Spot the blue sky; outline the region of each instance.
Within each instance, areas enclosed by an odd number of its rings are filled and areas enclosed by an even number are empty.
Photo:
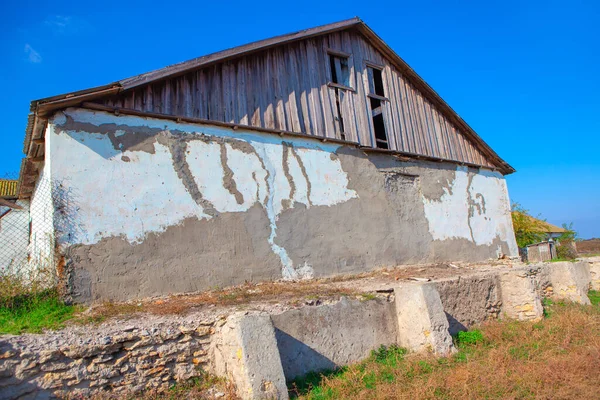
[[[517,172],[507,177],[511,199],[553,223],[572,222],[582,238],[600,237],[600,67],[600,1],[551,1],[488,2],[474,1],[367,2],[363,1],[293,2],[271,1],[185,2],[47,2],[13,1],[0,4],[3,22],[0,28],[0,81],[3,91],[0,101],[2,148],[0,152],[0,175],[18,171],[29,104],[31,100],[99,85],[237,45],[322,24],[359,16],[423,77]]]

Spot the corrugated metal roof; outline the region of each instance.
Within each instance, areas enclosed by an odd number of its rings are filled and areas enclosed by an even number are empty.
[[[9,198],[17,197],[18,184],[18,180],[1,180],[0,178],[0,197],[11,197]]]

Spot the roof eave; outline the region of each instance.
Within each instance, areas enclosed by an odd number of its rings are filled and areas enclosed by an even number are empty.
[[[192,71],[197,68],[202,68],[231,59],[241,57],[253,53],[266,50],[274,47],[284,45],[296,41],[348,29],[365,23],[357,17],[350,19],[303,30],[266,39],[235,47],[162,68],[119,81],[125,91],[157,80],[167,78],[171,78]]]
[[[20,182],[31,172],[35,174],[43,157],[43,143],[40,144],[47,121],[47,117],[57,110],[77,105],[156,81],[177,76],[196,69],[296,41],[347,29],[356,29],[373,42],[379,50],[391,60],[411,81],[416,86],[455,123],[464,130],[467,135],[482,152],[496,165],[496,169],[504,175],[514,173],[515,169],[507,163],[489,146],[477,134],[425,81],[370,28],[359,17],[275,37],[232,48],[115,82],[110,84],[32,101],[29,113],[24,144],[24,152],[26,156],[22,164]],[[26,185],[21,184],[19,195],[27,197],[31,194],[32,184],[26,182]],[[33,145],[35,141],[39,142],[37,146]]]

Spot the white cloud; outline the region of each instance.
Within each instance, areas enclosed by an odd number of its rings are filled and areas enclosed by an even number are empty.
[[[28,59],[29,62],[34,63],[41,63],[42,61],[42,56],[36,50],[32,48],[30,44],[26,44],[24,50],[27,55]]]
[[[61,15],[54,15],[46,18],[44,25],[48,27],[56,34],[74,34],[86,29],[89,27],[86,21],[81,19],[77,17]]]
[[[45,25],[52,27],[52,28],[61,31],[59,30],[64,30],[70,25],[72,21],[72,17],[68,16],[54,15],[56,16],[51,16],[47,18],[44,22]]]

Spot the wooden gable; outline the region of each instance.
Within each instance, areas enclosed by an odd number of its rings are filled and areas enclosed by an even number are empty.
[[[344,140],[377,149],[378,143],[374,129],[373,112],[382,113],[387,137],[387,149],[404,153],[442,159],[498,169],[498,164],[484,153],[470,138],[437,107],[385,56],[362,34],[354,29],[347,29],[293,42],[190,71],[180,75],[144,84],[109,97],[96,100],[99,104],[144,112],[202,119]],[[380,69],[386,93],[378,110],[371,110],[368,69]],[[349,60],[350,80],[348,87],[333,84],[330,55],[345,57]]]
[[[33,101],[28,121],[24,146],[25,157],[21,171],[20,197],[30,197],[41,164],[44,160],[44,132],[48,117],[57,110],[77,106],[133,113],[144,116],[238,125],[266,131],[308,135],[360,146],[366,150],[386,151],[414,158],[445,160],[468,165],[497,169],[505,175],[515,170],[497,155],[416,73],[359,18],[347,20],[264,40],[226,50],[122,80],[108,85]],[[380,84],[373,85],[376,77]]]

